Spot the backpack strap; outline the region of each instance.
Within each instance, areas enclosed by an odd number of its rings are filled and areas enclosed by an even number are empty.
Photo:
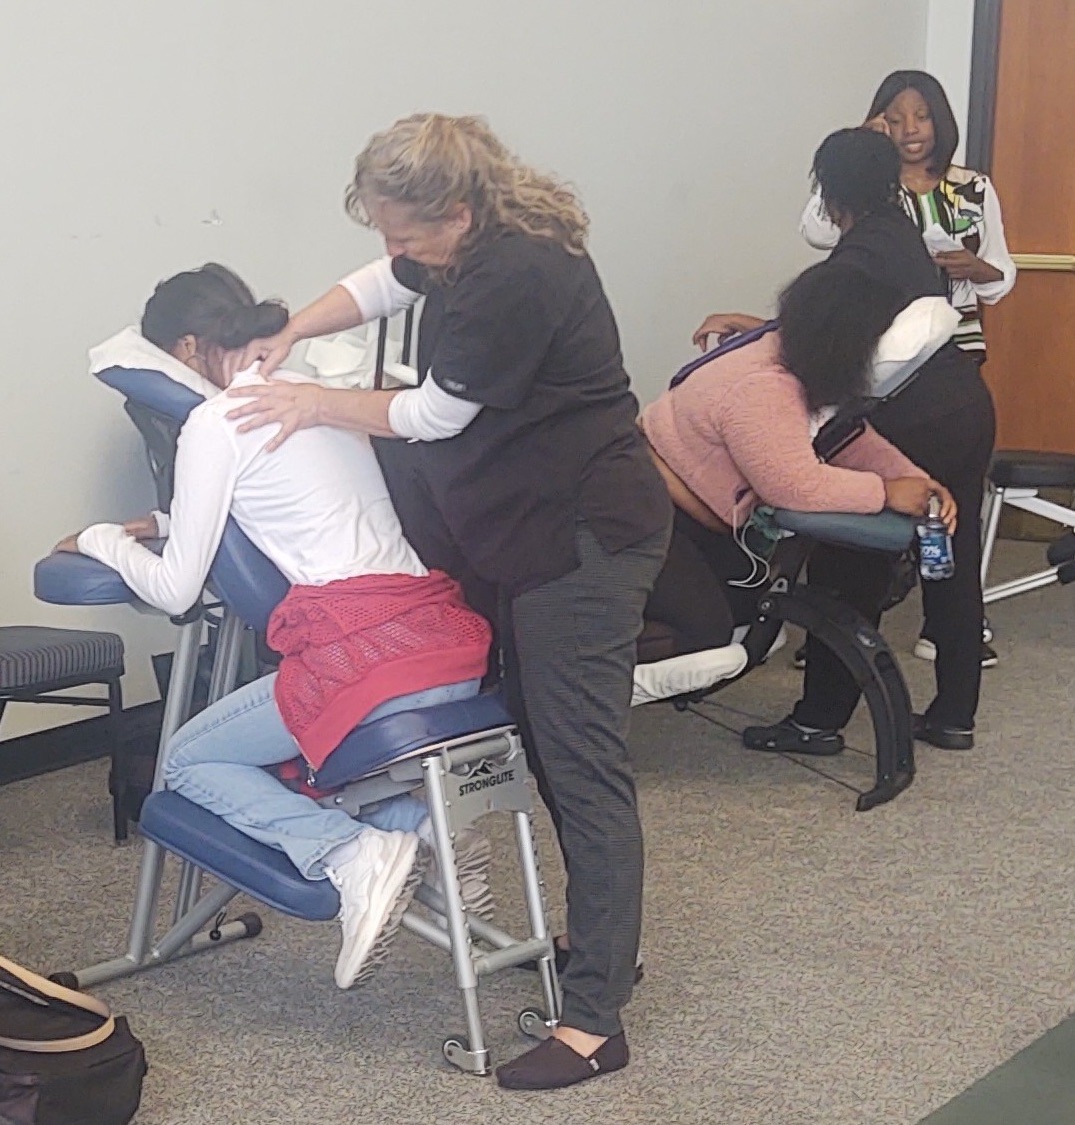
[[[698,368],[709,362],[755,341],[779,327],[779,320],[773,319],[749,331],[737,334],[683,367],[671,379],[668,389],[674,389]]]
[[[106,1041],[115,1031],[115,1020],[108,1006],[99,999],[58,985],[0,956],[0,969],[33,991],[46,1006],[51,998],[101,1017],[103,1021],[101,1027],[83,1035],[53,1040],[28,1040],[0,1037],[0,1047],[32,1053],[55,1054],[88,1049]]]

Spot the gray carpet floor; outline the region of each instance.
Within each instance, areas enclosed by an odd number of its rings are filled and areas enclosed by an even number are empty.
[[[873,772],[869,755],[855,750],[821,764],[833,781],[789,759],[748,753],[731,732],[756,715],[779,718],[798,695],[799,675],[790,668],[790,648],[696,715],[658,704],[635,712],[631,738],[647,835],[646,976],[626,1016],[635,1060],[625,1073],[568,1092],[519,1096],[449,1069],[440,1060],[440,1041],[464,1027],[446,958],[405,933],[386,967],[365,990],[339,994],[332,982],[337,929],[267,914],[263,935],[99,989],[145,1041],[150,1061],[139,1125],[461,1122],[719,1123],[732,1125],[911,1125],[943,1104],[1075,1011],[1075,741],[1071,721],[1075,591],[1054,587],[992,607],[1002,666],[986,673],[977,749],[961,755],[919,746],[917,780],[894,804],[857,814],[847,784],[864,788]],[[141,845],[112,846],[105,764],[100,762],[0,788],[0,952],[45,971],[82,966],[122,952]],[[513,970],[482,985],[487,1035],[496,1061],[526,1047],[514,1026],[519,1009],[538,998],[534,979]],[[916,596],[893,614],[887,628],[920,706],[929,699],[931,667],[908,656],[917,623]],[[997,574],[1040,566],[1041,547],[1004,544]],[[557,923],[562,882],[544,815],[538,824]],[[493,872],[506,920],[522,915],[506,861]],[[851,729],[854,746],[870,749],[869,727],[859,714]],[[507,818],[490,818],[488,828],[499,844],[509,843]]]

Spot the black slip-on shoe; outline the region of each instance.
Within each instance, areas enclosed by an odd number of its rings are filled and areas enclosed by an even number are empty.
[[[551,1037],[515,1059],[497,1068],[495,1077],[502,1088],[516,1090],[541,1090],[565,1088],[596,1077],[623,1069],[629,1061],[629,1052],[625,1036],[622,1032],[611,1037],[589,1056],[582,1056],[561,1040]]]
[[[817,730],[813,731],[804,729],[788,717],[778,723],[767,726],[754,726],[745,728],[742,734],[743,745],[750,749],[769,752],[780,752],[819,756],[830,756],[838,754],[844,749],[844,739],[838,731]]]
[[[973,730],[937,725],[927,720],[924,715],[917,714],[913,715],[913,735],[915,739],[946,750],[971,750],[974,745]]]

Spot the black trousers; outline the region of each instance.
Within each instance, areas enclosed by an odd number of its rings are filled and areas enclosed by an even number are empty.
[[[936,725],[972,730],[979,697],[981,674],[982,591],[980,578],[982,497],[996,430],[992,400],[983,381],[960,411],[924,421],[904,418],[894,411],[892,419],[875,418],[875,427],[907,456],[951,491],[958,506],[958,526],[953,541],[955,573],[951,579],[921,582],[925,622],[924,633],[936,643],[936,695],[924,714]],[[808,583],[831,591],[856,608],[872,625],[878,625],[891,573],[891,558],[875,553],[819,545],[808,563]],[[802,725],[835,731],[847,725],[861,692],[837,657],[813,638],[808,638],[804,693],[791,716]]]
[[[605,551],[582,522],[575,537],[581,566],[569,574],[512,598],[502,597],[501,629],[506,699],[521,731],[530,767],[557,831],[567,876],[567,928],[572,954],[561,982],[564,993],[563,1024],[608,1037],[621,1031],[620,1012],[631,996],[641,925],[643,866],[642,834],[627,744],[636,642],[642,627],[642,610],[667,551],[667,530],[612,555]]]
[[[752,590],[726,585],[731,580],[748,580],[752,569],[751,561],[730,534],[711,531],[678,508],[674,516],[672,536],[665,564],[658,577],[646,608],[646,619],[664,624],[673,630],[677,652],[685,653],[720,647],[730,643],[733,627],[750,621],[757,601],[764,587]]]
[[[561,982],[564,993],[563,1023],[597,1035],[615,1035],[623,1028],[619,1014],[631,996],[641,923],[643,864],[642,840],[633,775],[626,753],[636,641],[642,627],[642,612],[667,550],[668,530],[615,554],[606,553],[584,524],[577,525],[578,570],[511,599],[473,572],[431,499],[423,480],[419,451],[401,441],[378,441],[374,445],[405,534],[427,566],[445,570],[460,582],[469,603],[495,623],[502,658],[506,702],[521,731],[529,768],[553,820],[567,872],[567,928],[573,954]]]

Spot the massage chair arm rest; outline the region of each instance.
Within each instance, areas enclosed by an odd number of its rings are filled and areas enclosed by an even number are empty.
[[[916,523],[914,518],[889,510],[874,514],[823,512],[804,513],[781,509],[772,509],[772,521],[781,529],[825,544],[895,553],[901,553],[909,547],[914,539]]]
[[[38,561],[34,568],[33,585],[35,598],[50,604],[91,606],[133,604],[140,603],[137,594],[127,586],[119,572],[90,556],[71,552],[55,552]],[[158,554],[163,550],[165,540],[147,540],[142,544]]]

